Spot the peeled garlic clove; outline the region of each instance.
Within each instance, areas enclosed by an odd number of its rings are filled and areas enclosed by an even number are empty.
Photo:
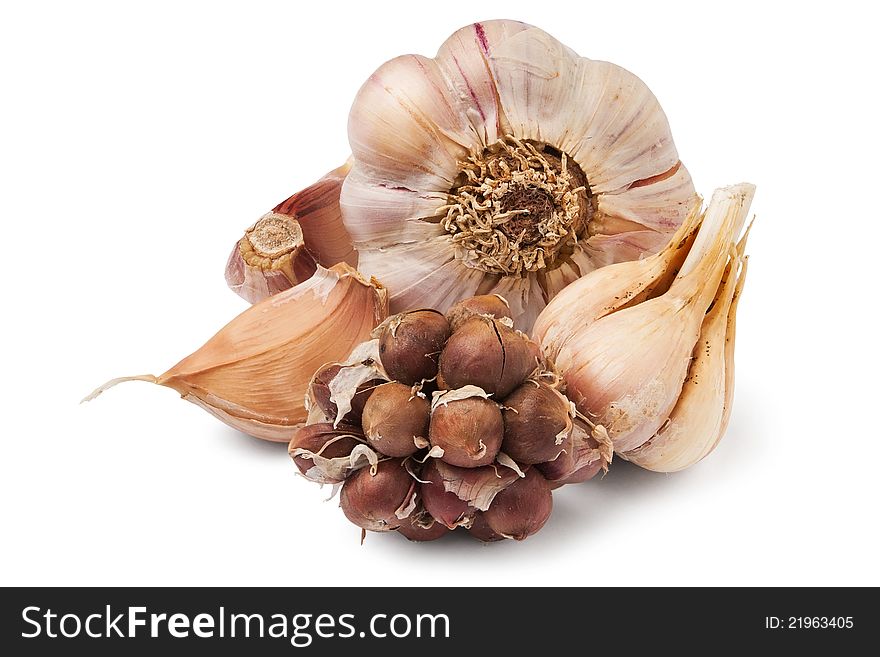
[[[351,163],[347,162],[310,186],[288,198],[254,224],[236,244],[227,263],[226,280],[230,288],[253,304],[308,279],[314,272],[316,263],[328,268],[342,262],[357,266],[357,255],[343,224],[339,207],[339,198],[343,182],[351,167]]]
[[[741,258],[735,254],[712,308],[705,317],[682,390],[667,420],[654,437],[635,450],[623,453],[624,458],[644,468],[659,472],[673,472],[681,470],[699,461],[713,449],[721,432],[725,405],[726,369],[725,338]]]
[[[306,249],[302,231],[298,222],[290,217],[272,212],[263,216],[258,222],[248,229],[233,249],[227,264],[226,279],[230,288],[251,303],[256,303],[265,298],[287,289],[309,278],[315,271],[315,261]]]
[[[694,199],[692,210],[665,247],[655,254],[644,259],[617,263],[596,269],[563,288],[539,315],[531,332],[532,339],[540,344],[545,355],[554,361],[559,368],[565,369],[570,365],[571,351],[560,354],[572,338],[595,321],[617,310],[640,300],[645,300],[651,292],[663,293],[667,290],[682,264],[702,218],[698,200]]]
[[[229,323],[199,349],[160,376],[130,377],[114,380],[97,389],[87,399],[93,398],[109,387],[125,380],[146,380],[175,389],[186,399],[200,406],[231,426],[255,437],[286,442],[307,418],[305,399],[307,386],[315,371],[327,362],[341,361],[358,345],[369,338],[371,331],[387,316],[387,293],[376,281],[367,280],[345,263],[328,269],[320,267],[309,280],[250,307]]]
[[[667,419],[680,394],[705,313],[714,298],[736,235],[743,224],[754,190],[753,186],[744,184],[716,191],[705,213],[700,229],[678,275],[667,292],[657,297],[602,317],[573,334],[560,354],[567,394],[576,404],[580,412],[606,428],[614,443],[615,451],[626,452],[637,448],[651,438]],[[588,305],[595,304],[587,292],[582,302]],[[557,316],[556,322],[567,322],[566,316]]]

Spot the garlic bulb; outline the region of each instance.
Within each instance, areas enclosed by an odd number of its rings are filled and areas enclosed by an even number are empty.
[[[474,24],[457,31],[442,45],[435,60],[415,55],[398,57],[381,66],[358,92],[349,117],[349,137],[354,163],[342,189],[342,216],[359,254],[359,268],[388,286],[392,313],[419,306],[445,310],[462,297],[496,292],[507,298],[517,327],[527,329],[549,299],[570,282],[604,264],[638,258],[661,247],[685,217],[694,192],[689,174],[679,160],[664,112],[649,89],[635,76],[614,64],[582,58],[541,30],[519,22],[502,20]]]
[[[349,162],[323,176],[319,181],[290,197],[258,220],[235,245],[227,262],[226,278],[229,288],[253,304],[306,280],[315,272],[316,263],[328,268],[342,261],[352,266],[357,266],[357,256],[343,224],[339,208],[339,199],[342,183],[352,166]]]
[[[444,312],[461,298],[497,293],[507,299],[516,328],[527,331],[545,304],[569,283],[606,264],[638,259],[659,249],[687,215],[694,191],[690,176],[680,161],[665,116],[657,100],[641,80],[615,64],[583,58],[541,30],[516,21],[496,20],[469,25],[450,36],[433,59],[415,55],[397,57],[380,67],[360,89],[350,113],[348,129],[353,156],[338,198],[327,196],[328,216],[339,212],[356,251],[359,269],[388,287],[392,312],[428,307]],[[308,250],[324,250],[324,245],[309,237],[306,219],[300,218]],[[318,252],[318,261],[326,267],[331,261]]]
[[[97,389],[86,400],[92,399],[108,388],[127,380],[143,380],[176,389],[183,398],[200,406],[231,426],[253,436],[275,441],[289,441],[297,426],[306,421],[305,395],[310,379],[323,364],[347,357],[356,346],[369,338],[370,333],[387,315],[387,293],[377,282],[366,279],[348,265],[342,263],[329,269],[318,266],[315,274],[307,281],[250,307],[224,327],[199,349],[160,376],[148,375],[115,379]]]
[[[687,220],[700,226],[693,239],[679,234],[666,250],[639,266],[616,265],[584,276],[549,305],[536,323],[540,330],[536,336],[556,358],[566,384],[566,394],[575,402],[580,413],[606,428],[617,452],[647,464],[649,457],[632,452],[652,439],[667,424],[668,440],[674,437],[670,427],[689,425],[682,440],[694,441],[669,468],[683,467],[708,452],[721,436],[721,418],[697,423],[692,416],[704,413],[723,414],[725,389],[732,390],[732,381],[726,382],[725,360],[732,359],[732,343],[725,347],[719,331],[726,333],[735,312],[730,288],[740,266],[741,252],[733,250],[735,237],[742,228],[754,191],[753,185],[743,184],[716,191],[701,219]],[[709,359],[691,359],[696,345],[704,339],[715,343],[715,354]],[[678,244],[688,250],[678,272],[665,291],[658,283],[670,280],[680,258]],[[688,400],[704,394],[703,388],[715,389],[711,405],[706,399],[692,403]],[[689,374],[709,383],[696,393],[697,379],[685,386]],[[626,268],[632,276],[628,281],[617,276]],[[718,290],[726,270],[729,277]],[[658,440],[657,451],[666,442]]]

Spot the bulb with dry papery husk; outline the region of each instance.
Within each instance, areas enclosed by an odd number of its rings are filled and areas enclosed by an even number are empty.
[[[621,456],[651,470],[670,471],[682,470],[707,455],[721,439],[729,417],[733,391],[733,362],[737,303],[745,281],[745,235],[737,244],[754,192],[754,185],[743,184],[717,190],[703,214],[695,209],[667,247],[644,261],[611,265],[572,284],[547,306],[535,324],[534,335],[564,376],[567,393],[582,414],[606,428],[616,450]]]
[[[392,313],[417,308],[449,309],[457,300],[475,295],[499,293],[507,299],[516,328],[528,329],[540,311],[563,287],[585,274],[610,263],[637,259],[660,248],[686,216],[694,191],[689,174],[680,161],[665,114],[653,94],[639,78],[614,64],[583,58],[542,30],[517,21],[497,20],[471,24],[450,36],[433,59],[416,55],[399,56],[380,67],[360,89],[350,112],[348,130],[353,157],[339,197],[326,196],[328,211],[322,219],[328,226],[340,218],[357,252],[359,270],[380,280],[389,290]],[[304,218],[301,222],[306,250],[322,251],[324,235],[309,236]]]
[[[86,399],[91,399],[115,384],[130,380],[144,380],[175,389],[184,398],[200,406],[231,426],[260,439],[288,442],[298,426],[307,420],[305,393],[313,374],[322,364],[347,357],[387,315],[387,297],[385,289],[374,280],[367,280],[344,262],[325,270],[321,265],[307,281],[250,307],[224,327],[202,347],[160,376],[147,375],[115,379],[100,387]]]
[[[316,483],[342,485],[341,504],[346,517],[365,531],[397,531],[413,541],[432,541],[461,526],[480,540],[523,539],[537,532],[548,519],[552,508],[551,490],[564,484],[583,481],[608,468],[613,449],[603,429],[578,416],[572,404],[560,391],[561,380],[546,369],[536,345],[524,334],[513,329],[504,298],[483,295],[454,304],[447,316],[432,310],[416,310],[392,316],[373,331],[373,340],[361,344],[343,363],[327,363],[317,371],[308,389],[309,423],[294,434],[288,450],[302,476]]]

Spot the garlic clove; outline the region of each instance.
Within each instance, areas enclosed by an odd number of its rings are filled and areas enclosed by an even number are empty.
[[[441,523],[436,521],[423,509],[414,513],[410,518],[405,521],[397,528],[397,532],[406,537],[409,541],[420,542],[432,541],[442,538],[451,531]]]
[[[250,307],[224,327],[198,350],[158,377],[134,377],[114,380],[99,388],[86,399],[93,398],[109,387],[124,380],[145,379],[176,390],[186,399],[204,408],[228,424],[255,437],[286,442],[307,416],[305,404],[306,389],[313,374],[325,363],[343,360],[357,345],[369,339],[370,333],[387,315],[386,290],[374,280],[367,280],[345,263],[327,269],[319,266],[315,274],[307,281]]]
[[[613,444],[604,427],[598,426],[591,428],[587,426],[583,419],[574,418],[569,447],[552,460],[541,463],[535,466],[546,477],[552,489],[570,483],[581,483],[593,477],[601,471],[607,471],[613,457]]]
[[[504,422],[504,439],[501,450],[518,463],[527,464],[535,464],[554,460],[563,452],[571,449],[571,435],[573,426],[569,400],[557,390],[545,383],[529,379],[504,399],[502,411]]]
[[[236,244],[227,262],[226,279],[230,288],[252,304],[306,280],[314,273],[316,263],[328,268],[342,261],[352,266],[357,266],[357,255],[342,220],[339,202],[342,185],[352,166],[350,161],[327,174],[315,183],[286,199],[254,224]]]
[[[350,472],[361,467],[377,465],[378,455],[363,443],[364,439],[358,427],[343,426],[335,429],[331,423],[318,423],[301,427],[293,434],[288,448],[288,452],[302,475],[309,480],[322,484],[341,484]]]
[[[511,319],[509,302],[502,296],[497,294],[486,294],[463,299],[452,306],[446,314],[452,331],[456,331],[469,319],[475,315],[486,315],[498,320]]]
[[[732,409],[734,390],[735,385],[734,376],[735,371],[734,360],[737,310],[745,282],[748,266],[748,256],[742,256],[742,264],[728,315],[724,349],[725,353],[725,399],[720,432],[713,449],[724,435],[728,426]]]
[[[682,390],[668,419],[653,437],[635,450],[623,453],[622,457],[644,468],[659,472],[675,472],[690,466],[704,457],[715,445],[721,430],[725,404],[726,378],[725,337],[732,299],[737,283],[737,273],[742,260],[735,254],[713,306],[704,319]]]
[[[379,342],[379,355],[381,363],[390,379],[412,386],[435,378],[437,374],[439,355],[451,332],[449,323],[442,313],[432,310],[415,310],[389,317],[377,330]]]
[[[572,359],[577,352],[566,348],[571,340],[595,321],[623,307],[656,287],[658,282],[673,268],[676,272],[682,261],[683,248],[689,243],[689,237],[698,227],[703,218],[696,203],[694,208],[664,248],[648,258],[612,264],[594,271],[574,282],[561,291],[547,306],[537,318],[532,331],[532,336],[541,346],[545,355],[554,360],[559,368],[565,371],[571,365]],[[666,288],[672,283],[668,280]]]
[[[420,493],[422,502],[426,510],[434,519],[450,529],[460,526],[468,526],[477,510],[453,493],[446,490],[443,477],[440,473],[438,467],[441,462],[437,459],[429,459],[419,477],[421,482]]]
[[[470,385],[476,386],[500,399],[504,398],[525,380],[537,367],[536,356],[537,346],[521,333],[509,327],[501,321],[482,316],[475,316],[466,321],[448,340],[440,355],[439,370],[445,384],[453,388],[460,388]]]
[[[575,87],[578,57],[576,53],[542,30],[532,26],[509,36],[493,47],[487,63],[492,73],[509,134],[522,139],[538,139],[550,141],[569,154],[574,143],[567,140],[568,121],[571,117],[573,104],[579,105],[585,100],[579,97],[580,89]]]
[[[287,289],[309,278],[315,271],[315,261],[306,249],[301,227],[295,219],[271,211],[249,228],[233,249],[228,261],[226,271],[226,281],[230,288],[249,302],[254,303]]]
[[[552,511],[552,494],[548,482],[536,468],[532,467],[526,471],[524,478],[519,478],[496,494],[490,507],[482,513],[489,528],[499,535],[521,541],[540,530],[549,518]]]
[[[744,221],[755,189],[750,185],[739,185],[716,191],[706,211],[698,233],[680,271],[667,292],[653,299],[616,311],[589,324],[569,338],[556,363],[564,370],[567,393],[581,412],[606,428],[618,453],[635,449],[650,439],[667,419],[680,394],[705,313],[715,296],[734,237]],[[598,306],[588,293],[579,303],[591,308]],[[571,322],[563,315],[556,318],[556,322]]]
[[[430,416],[430,402],[422,396],[414,393],[411,387],[397,382],[389,382],[377,387],[366,403],[363,413],[363,430],[367,440],[372,447],[384,455],[395,457],[405,457],[414,454],[418,450],[417,443],[426,441]]]
[[[506,538],[494,531],[487,523],[483,512],[478,512],[474,515],[471,526],[467,528],[469,535],[485,543],[500,541]]]
[[[499,405],[485,397],[486,393],[476,386],[468,387],[436,393],[433,400],[429,433],[430,445],[441,448],[444,461],[465,468],[475,468],[493,463],[499,451],[503,438],[503,421]]]
[[[399,528],[415,509],[415,481],[403,465],[401,459],[387,459],[379,462],[375,468],[362,468],[355,471],[347,477],[340,493],[340,506],[348,519],[357,526],[369,531],[387,531]]]
[[[480,511],[486,511],[491,505],[497,494],[521,477],[512,469],[493,465],[489,465],[476,468],[468,468],[455,466],[438,459],[434,465],[446,492],[451,493],[472,507]]]

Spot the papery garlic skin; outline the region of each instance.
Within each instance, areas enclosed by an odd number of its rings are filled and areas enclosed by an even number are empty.
[[[87,400],[123,380],[147,380],[177,390],[183,398],[200,406],[231,426],[253,436],[274,441],[288,442],[297,427],[306,421],[308,413],[305,404],[307,387],[314,373],[324,364],[345,359],[356,346],[369,339],[370,332],[387,317],[387,292],[376,281],[366,279],[348,265],[341,263],[328,269],[318,266],[317,271],[309,280],[250,307],[229,323],[199,349],[160,376],[132,377],[114,380],[96,390]]]
[[[569,283],[600,266],[657,252],[686,216],[694,193],[690,177],[678,157],[665,115],[649,89],[636,76],[610,63],[583,59],[543,31],[515,21],[499,20],[473,24],[455,32],[441,47],[435,59],[414,55],[398,57],[381,66],[360,89],[349,116],[349,135],[354,164],[343,185],[340,203],[343,220],[358,252],[360,269],[389,287],[392,313],[425,306],[445,312],[456,300],[478,294],[500,294],[508,300],[517,328],[528,329],[548,300]]]
[[[736,236],[742,227],[754,192],[753,185],[743,184],[716,191],[704,215],[702,223],[678,274],[667,291],[659,296],[613,312],[574,330],[559,353],[557,365],[561,363],[567,394],[576,404],[580,413],[606,428],[618,454],[634,450],[653,437],[669,417],[680,396],[706,311],[714,299]],[[589,307],[595,306],[587,291],[581,303]],[[553,318],[556,323],[569,321],[563,314]],[[595,278],[603,275],[600,270],[586,278]]]
[[[314,273],[316,263],[326,268],[342,262],[357,267],[357,255],[343,223],[339,207],[339,199],[343,181],[350,171],[352,164],[348,161],[313,184],[283,201],[247,230],[233,248],[227,263],[225,277],[230,288],[251,303],[255,303],[306,280]]]

